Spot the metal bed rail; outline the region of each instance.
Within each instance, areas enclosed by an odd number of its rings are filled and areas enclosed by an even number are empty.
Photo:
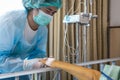
[[[49,72],[49,71],[58,71],[59,72],[61,70],[56,68],[41,68],[41,69],[37,69],[37,70],[21,71],[22,72],[6,73],[6,74],[0,74],[0,79],[4,79],[5,78],[15,77],[16,80],[19,80],[19,76],[28,75],[30,74],[32,75],[32,74],[37,74],[37,73],[45,73],[45,72]],[[75,64],[80,66],[87,66],[88,68],[91,68],[91,65],[94,65],[94,64],[100,64],[101,70],[103,69],[104,66],[104,63],[111,62],[112,63],[112,65],[115,65],[115,62],[120,61],[120,57],[117,58],[103,59],[102,60],[97,60],[97,61],[90,61],[90,62],[85,62],[85,63]],[[60,75],[56,76],[57,77],[60,78]],[[57,74],[60,74],[60,73],[57,73]],[[57,79],[57,80],[60,80],[60,79]],[[56,79],[54,78],[54,80]],[[59,77],[58,76],[59,76]]]

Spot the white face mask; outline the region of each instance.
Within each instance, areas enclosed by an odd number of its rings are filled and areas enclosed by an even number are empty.
[[[50,22],[52,20],[53,16],[52,16],[48,14],[47,14],[41,10],[40,9],[38,15],[34,16],[33,17],[34,22],[40,26],[47,26]],[[34,13],[33,12],[33,14],[34,14]]]

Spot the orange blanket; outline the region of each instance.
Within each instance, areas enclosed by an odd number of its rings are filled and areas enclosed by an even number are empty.
[[[49,65],[50,67],[55,68],[59,68],[73,75],[75,77],[79,79],[77,80],[99,80],[101,73],[99,71],[87,68],[83,67],[77,65],[64,62],[55,60],[51,62],[51,65]],[[42,63],[46,64],[47,59],[42,59],[44,60],[41,60]]]

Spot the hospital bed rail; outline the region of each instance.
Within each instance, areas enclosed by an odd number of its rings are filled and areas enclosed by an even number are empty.
[[[19,80],[19,76],[28,75],[30,74],[32,77],[34,73],[35,74],[43,73],[53,71],[59,71],[57,73],[58,75],[54,77],[54,79],[57,78],[57,80],[60,80],[60,69],[54,68],[43,68],[39,69],[26,71],[16,72],[12,73],[0,74],[0,79],[8,78],[13,77],[15,77],[15,80]],[[104,63],[111,62],[113,66],[114,65],[117,64],[114,62],[120,61],[120,57],[117,58],[112,58],[99,60],[95,61],[91,61],[83,63],[77,64],[75,65],[84,66],[88,66],[86,67],[91,68],[91,65],[98,64],[100,64],[100,70],[102,70],[104,66]],[[40,80],[42,79],[38,79],[36,80]]]

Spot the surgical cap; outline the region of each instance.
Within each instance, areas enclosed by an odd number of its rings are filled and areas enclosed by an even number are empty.
[[[39,8],[46,7],[53,6],[59,9],[61,7],[62,3],[62,1],[60,0],[23,0],[23,4],[25,8],[29,10],[35,8]]]

